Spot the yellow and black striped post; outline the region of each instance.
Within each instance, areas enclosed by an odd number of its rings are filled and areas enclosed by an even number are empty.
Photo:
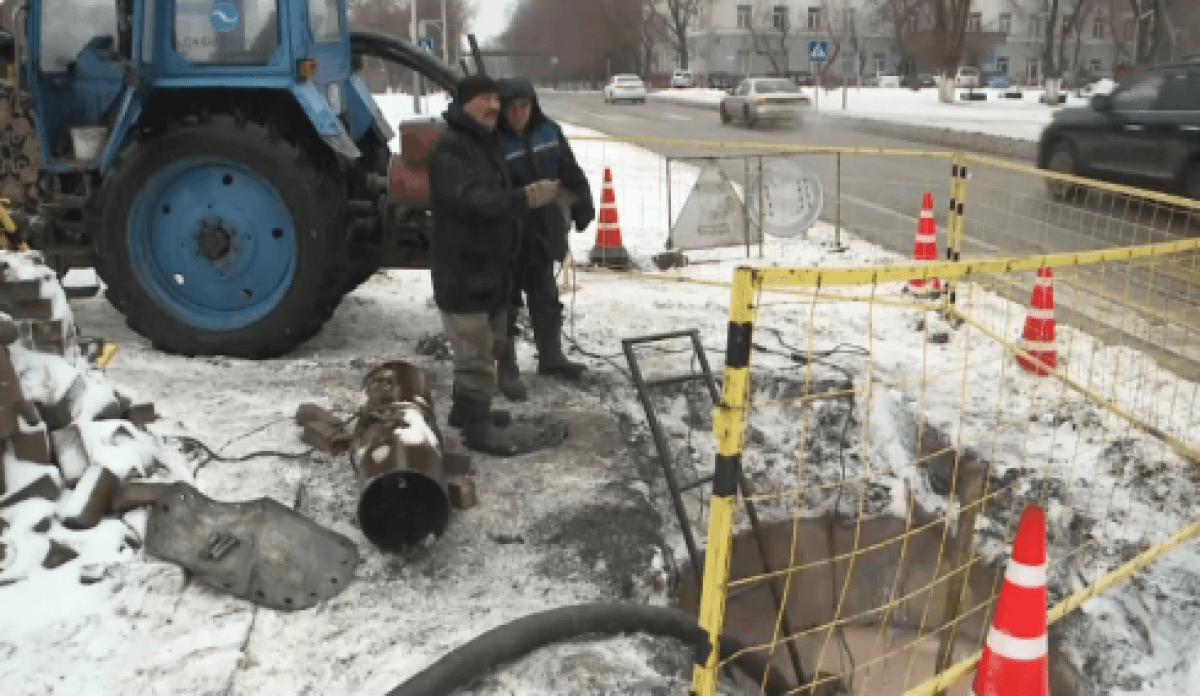
[[[713,489],[710,503],[709,526],[703,572],[703,585],[699,616],[700,625],[708,634],[713,648],[706,663],[695,667],[691,692],[697,696],[713,696],[717,682],[719,655],[719,638],[722,632],[730,569],[734,521],[749,395],[753,326],[756,314],[755,295],[761,283],[759,272],[752,268],[742,267],[736,270],[733,283],[721,403],[715,409],[713,425],[717,448]]]
[[[963,155],[956,153],[952,159],[952,171],[951,194],[946,226],[946,261],[957,262],[961,259],[965,205],[967,190],[967,162]],[[943,307],[948,307],[956,303],[956,292],[951,281],[947,281],[943,297]]]

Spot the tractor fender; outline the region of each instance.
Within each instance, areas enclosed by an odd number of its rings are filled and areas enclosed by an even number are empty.
[[[355,130],[354,137],[359,140],[368,130],[373,131],[382,143],[390,143],[397,135],[383,115],[378,105],[373,98],[368,87],[359,75],[355,74],[349,80],[350,89],[345,100],[347,109],[352,125]]]
[[[308,117],[317,133],[334,151],[351,159],[357,159],[361,154],[351,137],[333,110],[327,98],[311,82],[292,86],[291,90],[297,101]]]

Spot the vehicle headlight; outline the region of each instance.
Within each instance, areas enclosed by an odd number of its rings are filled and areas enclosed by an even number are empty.
[[[343,110],[340,87],[338,83],[335,82],[328,85],[327,97],[332,109],[336,113],[341,113]]]

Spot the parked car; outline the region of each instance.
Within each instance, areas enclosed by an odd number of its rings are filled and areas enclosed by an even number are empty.
[[[670,84],[670,88],[691,88],[695,86],[694,76],[690,70],[684,70],[678,69],[673,72]]]
[[[738,85],[738,75],[728,72],[723,72],[715,71],[709,73],[706,77],[709,89],[720,90],[731,90]]]
[[[608,84],[604,87],[603,92],[605,103],[613,104],[619,101],[628,101],[636,103],[645,103],[647,91],[644,83],[638,75],[626,74],[613,75]]]
[[[980,74],[978,68],[970,66],[961,66],[956,70],[955,82],[955,86],[961,88],[978,88],[980,85]]]
[[[1010,82],[1007,75],[997,75],[988,80],[988,87],[998,89],[1004,89],[1010,87]]]
[[[802,87],[809,86],[815,86],[816,82],[816,78],[813,72],[809,71],[791,71],[785,75],[794,82],[798,86]]]
[[[722,72],[712,72],[707,75],[707,86],[712,89],[731,90],[735,88],[739,80],[738,76],[730,73]]]
[[[876,74],[876,85],[881,88],[899,88],[901,85],[901,76],[895,72],[884,72]]]
[[[1058,111],[1040,136],[1037,164],[1040,168],[1104,180],[1124,182],[1164,191],[1177,192],[1200,201],[1200,64],[1184,63],[1151,68],[1131,82],[1117,87],[1112,93],[1094,95],[1088,107],[1066,108]],[[1048,180],[1049,193],[1057,199],[1072,195],[1076,186]]]
[[[789,79],[776,77],[768,78],[747,78],[741,82],[732,94],[723,98],[719,110],[722,123],[728,124],[735,118],[741,118],[748,127],[752,127],[761,120],[788,120],[797,123],[803,118],[803,114],[811,108],[811,99],[806,95]]]

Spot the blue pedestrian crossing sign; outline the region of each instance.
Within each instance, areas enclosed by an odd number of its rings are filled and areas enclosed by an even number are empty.
[[[429,52],[433,53],[435,49],[434,38],[423,37],[418,39],[418,43],[420,48]]]
[[[827,62],[829,53],[829,46],[827,40],[810,40],[808,43],[808,55],[811,62],[818,63],[823,63]]]

